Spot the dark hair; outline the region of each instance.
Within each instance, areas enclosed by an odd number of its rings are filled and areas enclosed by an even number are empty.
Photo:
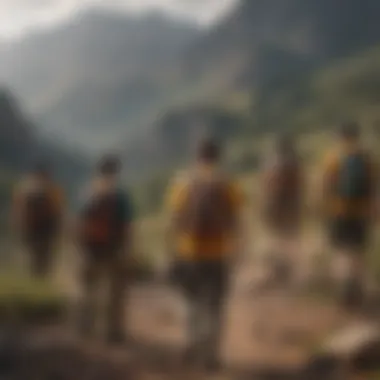
[[[107,175],[114,175],[119,173],[121,169],[121,163],[119,157],[116,155],[106,155],[100,160],[98,165],[97,170],[100,174]]]
[[[221,150],[219,145],[214,139],[210,138],[206,138],[201,141],[200,142],[198,146],[197,153],[197,157],[200,161],[213,163],[219,161],[221,154]]]
[[[339,133],[340,137],[347,139],[358,139],[360,136],[360,128],[357,122],[346,122],[341,125],[339,129]]]

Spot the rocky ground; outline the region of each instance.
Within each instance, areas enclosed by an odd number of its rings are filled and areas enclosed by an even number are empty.
[[[136,343],[129,347],[107,347],[96,341],[82,341],[75,337],[69,326],[44,327],[25,332],[12,340],[3,340],[0,356],[0,379],[19,380],[78,380],[174,379],[254,379],[329,379],[347,379],[355,372],[350,368],[350,375],[334,371],[335,362],[330,357],[317,360],[312,359],[325,339],[346,326],[351,332],[359,324],[367,324],[366,319],[356,315],[348,315],[326,300],[300,295],[280,289],[264,292],[253,292],[249,267],[245,266],[235,278],[230,296],[226,303],[226,326],[222,351],[225,367],[220,373],[211,374],[198,369],[185,369],[181,367],[180,356],[186,341],[184,326],[184,306],[178,294],[163,285],[135,285],[131,292],[128,305],[129,310],[128,321],[130,331]]]

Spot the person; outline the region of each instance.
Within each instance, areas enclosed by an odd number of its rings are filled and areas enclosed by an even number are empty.
[[[303,200],[304,196],[304,177],[303,169],[292,138],[286,134],[281,134],[275,139],[274,152],[265,163],[261,171],[259,182],[261,193],[261,202],[263,223],[269,233],[270,245],[269,257],[270,269],[270,282],[290,285],[297,279],[295,275],[295,261],[300,258],[300,238]]]
[[[60,187],[52,178],[50,168],[46,162],[40,160],[35,166],[29,175],[17,185],[14,191],[12,214],[12,222],[21,233],[26,246],[26,249],[29,253],[29,261],[30,273],[34,276],[40,278],[44,278],[52,272],[53,265],[54,251],[59,235],[63,215],[64,203],[64,196],[63,191]]]
[[[77,229],[79,247],[83,253],[83,268],[81,280],[84,292],[84,298],[79,318],[79,328],[84,337],[91,337],[95,332],[95,324],[97,317],[99,289],[101,280],[106,280],[109,284],[109,294],[107,298],[108,305],[106,312],[106,339],[110,344],[126,343],[126,336],[124,327],[125,321],[125,311],[124,302],[127,289],[129,262],[131,251],[133,214],[131,200],[128,193],[122,189],[119,180],[121,165],[118,156],[109,155],[104,157],[99,163],[94,180],[90,184],[85,193],[85,199],[79,213]]]
[[[361,142],[360,129],[356,123],[345,123],[341,128],[338,135],[339,138],[336,151],[328,154],[324,163],[322,184],[323,208],[326,212],[329,241],[335,254],[335,260],[340,287],[340,300],[345,307],[356,308],[362,305],[364,294],[364,289],[366,253],[374,220],[373,218],[376,207],[377,178],[374,160],[370,153],[366,150]]]
[[[221,150],[218,144],[211,139],[204,139],[199,145],[197,152],[197,160],[194,168],[180,178],[175,180],[169,190],[168,201],[171,217],[169,232],[169,241],[174,242],[175,259],[171,269],[172,280],[178,281],[189,307],[187,326],[188,343],[184,358],[186,364],[200,364],[205,365],[211,370],[217,370],[221,363],[219,359],[218,352],[223,324],[223,312],[225,301],[229,286],[229,271],[234,257],[238,256],[239,228],[239,214],[242,203],[242,195],[236,184],[220,168]]]

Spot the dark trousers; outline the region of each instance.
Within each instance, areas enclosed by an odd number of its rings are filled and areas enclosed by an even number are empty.
[[[99,295],[102,285],[108,286],[107,303],[105,312],[106,326],[106,333],[109,338],[122,336],[124,335],[125,313],[125,306],[127,286],[127,267],[125,258],[121,249],[96,247],[84,247],[84,262],[81,279],[83,290],[83,299],[80,312],[79,320],[80,328],[83,334],[88,335],[92,335],[95,331],[95,325],[99,315],[99,306],[100,302]]]
[[[226,264],[221,261],[205,261],[203,262],[190,262],[182,263],[183,267],[183,278],[182,287],[189,306],[187,326],[187,332],[189,339],[188,350],[197,355],[201,349],[207,357],[213,358],[218,354],[223,328],[223,314],[228,288],[228,273]]]
[[[52,272],[53,268],[54,255],[54,251],[56,240],[56,235],[44,233],[37,233],[35,234],[28,234],[25,239],[26,247],[28,251],[29,255],[29,270],[32,276],[39,278],[45,278]]]

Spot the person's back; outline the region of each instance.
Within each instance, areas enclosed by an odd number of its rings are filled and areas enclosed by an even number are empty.
[[[302,164],[297,154],[295,145],[292,139],[286,135],[280,135],[275,142],[274,150],[262,169],[259,185],[261,192],[260,206],[262,219],[265,229],[269,232],[268,249],[266,256],[269,267],[269,275],[265,285],[283,285],[288,282],[299,280],[295,274],[301,254],[301,241],[302,213],[304,197],[304,176]]]
[[[172,227],[175,235],[177,258],[174,277],[178,279],[190,306],[190,314],[188,332],[190,341],[187,352],[187,360],[198,360],[202,350],[205,355],[204,359],[209,366],[217,364],[220,334],[222,326],[222,315],[224,302],[228,289],[229,268],[227,259],[232,255],[239,255],[234,245],[238,230],[238,223],[241,200],[241,195],[236,186],[225,174],[221,174],[219,170],[219,149],[215,143],[207,140],[200,145],[198,153],[198,161],[195,169],[184,179],[171,188],[169,199],[169,204],[172,214]],[[202,332],[198,330],[206,321],[209,327],[206,336],[202,337]]]
[[[329,218],[340,217],[345,217],[365,219],[371,214],[374,186],[373,182],[372,156],[361,147],[355,145],[353,146],[346,146],[328,155],[324,170],[324,196],[326,213]]]
[[[81,334],[92,335],[94,331],[97,314],[98,289],[100,281],[105,278],[109,283],[109,304],[107,309],[106,338],[111,343],[117,343],[125,340],[124,329],[125,316],[124,309],[125,293],[127,282],[131,240],[132,207],[128,192],[122,191],[118,183],[118,177],[120,166],[118,158],[106,156],[100,163],[95,180],[91,183],[85,194],[85,198],[78,217],[77,234],[78,243],[83,255],[83,262],[82,283],[84,290],[83,308],[80,315],[79,326]]]
[[[90,193],[85,201],[79,216],[80,222],[80,226],[79,237],[82,244],[100,250],[112,250],[121,247],[123,243],[123,232],[126,207],[130,207],[126,203],[126,196],[122,190],[117,187],[109,186],[108,188],[104,187],[101,191],[97,189],[92,188]]]
[[[179,253],[185,256],[190,255],[194,260],[223,259],[228,253],[228,242],[234,232],[234,223],[236,218],[235,197],[233,186],[228,178],[212,168],[208,167],[202,167],[190,174],[187,183],[182,190],[184,195],[182,207],[177,210],[177,220],[178,238],[183,243]]]
[[[373,221],[372,216],[376,207],[377,175],[375,171],[373,159],[370,153],[365,150],[361,144],[358,126],[354,124],[344,125],[340,133],[340,143],[334,154],[329,154],[323,168],[323,199],[327,222],[329,236],[331,245],[340,261],[340,265],[343,269],[343,287],[342,293],[343,301],[349,306],[353,303],[362,302],[362,283],[365,270],[365,252],[368,244]],[[342,272],[341,267],[338,272]]]
[[[299,215],[304,197],[303,190],[303,175],[301,166],[297,157],[284,157],[277,153],[272,159],[268,166],[264,168],[262,186],[264,214],[265,219],[271,229],[275,229],[279,234],[286,233],[287,230],[294,227],[294,223],[298,222]]]
[[[48,171],[45,166],[39,165],[34,172],[17,186],[14,194],[12,216],[27,247],[31,254],[31,272],[38,276],[45,276],[50,272],[51,268],[54,245],[60,231],[63,213],[63,193],[59,187],[50,177]]]

